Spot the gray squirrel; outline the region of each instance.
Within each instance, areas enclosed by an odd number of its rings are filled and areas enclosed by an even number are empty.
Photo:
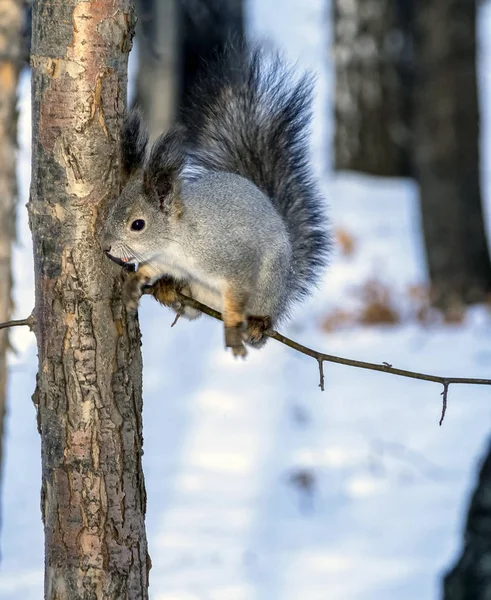
[[[181,292],[221,312],[225,330],[225,345],[236,356],[246,356],[245,343],[260,347],[265,341],[264,333],[286,316],[293,302],[304,297],[316,283],[327,258],[329,239],[321,196],[309,166],[307,129],[310,121],[312,82],[308,74],[297,80],[280,58],[259,48],[238,48],[230,44],[207,68],[183,111],[181,123],[159,137],[149,151],[148,137],[137,111],[130,112],[125,122],[122,137],[124,185],[120,196],[110,201],[101,234],[101,244],[108,257],[121,265],[134,265],[138,268],[127,276],[123,289],[123,298],[129,312],[136,311],[140,297],[148,290],[162,303],[189,318],[198,317],[200,312],[180,303],[176,292]]]

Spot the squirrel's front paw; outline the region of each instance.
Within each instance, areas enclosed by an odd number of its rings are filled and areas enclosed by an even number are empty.
[[[143,293],[143,289],[148,283],[147,278],[140,277],[136,274],[127,278],[123,285],[122,298],[127,311],[130,314],[135,314],[137,311],[139,301]]]
[[[233,357],[240,357],[245,358],[247,354],[247,351],[243,342],[246,335],[245,331],[246,329],[246,323],[241,323],[235,326],[225,326],[225,346],[232,349]]]
[[[187,284],[176,281],[170,277],[166,276],[159,280],[143,292],[152,294],[158,302],[169,307],[178,314],[178,318],[182,316],[189,320],[193,320],[201,316],[201,312],[191,307],[185,305],[178,294],[181,293],[188,297],[192,297],[191,289]]]

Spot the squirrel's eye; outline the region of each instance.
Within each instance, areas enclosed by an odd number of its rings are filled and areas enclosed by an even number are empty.
[[[131,225],[131,230],[136,231],[140,231],[144,229],[145,225],[145,221],[141,219],[136,219],[138,220],[133,221]]]

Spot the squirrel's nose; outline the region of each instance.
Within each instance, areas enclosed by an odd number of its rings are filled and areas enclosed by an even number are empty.
[[[109,254],[111,250],[111,246],[109,245],[110,246],[106,246],[104,250],[105,253],[108,254]]]

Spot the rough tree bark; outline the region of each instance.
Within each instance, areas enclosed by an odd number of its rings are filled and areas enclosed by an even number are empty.
[[[435,302],[445,308],[451,308],[454,303],[481,301],[491,290],[491,266],[485,234],[480,190],[479,121],[476,68],[476,0],[428,0],[419,4],[416,22],[416,50],[417,84],[415,88],[415,150],[418,179],[420,183],[422,218],[428,268]]]
[[[12,248],[15,237],[15,211],[17,194],[16,175],[17,121],[17,89],[19,73],[22,62],[22,48],[23,0],[1,0],[0,5],[0,323],[10,320],[12,308],[12,277],[11,266]],[[2,454],[7,385],[7,365],[6,356],[9,345],[8,329],[0,331],[0,478],[2,472],[3,458]]]
[[[35,395],[42,450],[42,485],[41,504],[45,533],[45,597],[50,600],[141,600],[147,598],[149,561],[144,523],[146,499],[142,470],[141,371],[140,336],[137,321],[127,318],[120,299],[120,272],[104,255],[96,239],[97,218],[103,199],[118,193],[120,165],[120,130],[126,102],[127,64],[134,24],[134,14],[130,0],[36,0],[33,7],[33,36],[31,53],[33,116],[33,145],[31,195],[28,207],[34,247],[36,290],[35,314],[39,361],[38,381]]]
[[[444,579],[443,592],[443,600],[489,600],[491,596],[491,572],[490,568],[491,560],[491,446],[481,468],[478,484],[471,500],[464,532],[464,546],[460,557],[453,568],[447,574]]]
[[[336,80],[335,95],[335,168],[341,170],[353,170],[380,176],[408,176],[411,172],[410,148],[411,144],[410,126],[411,114],[410,90],[412,82],[412,17],[414,0],[333,0],[334,39],[333,44]]]

